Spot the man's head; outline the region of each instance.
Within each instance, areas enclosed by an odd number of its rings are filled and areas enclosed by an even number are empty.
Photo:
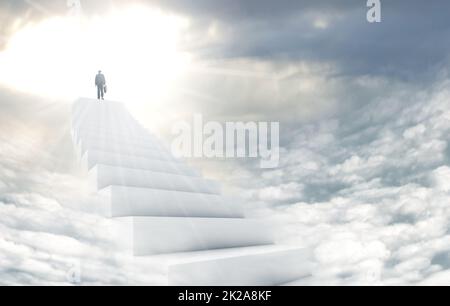
[[[98,74],[102,74],[102,71],[100,70],[99,69]]]

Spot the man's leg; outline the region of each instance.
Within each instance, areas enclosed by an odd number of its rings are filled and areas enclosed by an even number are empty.
[[[97,92],[98,100],[102,99],[101,98],[101,91],[100,86],[97,86]]]
[[[101,93],[101,98],[103,101],[104,97],[104,86],[102,86],[100,87]]]

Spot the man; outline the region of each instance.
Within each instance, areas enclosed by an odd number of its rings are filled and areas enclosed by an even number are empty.
[[[102,71],[99,71],[95,79],[95,85],[97,86],[98,100],[102,99],[103,101],[104,99],[104,95],[105,91],[106,81],[105,77],[102,73]]]

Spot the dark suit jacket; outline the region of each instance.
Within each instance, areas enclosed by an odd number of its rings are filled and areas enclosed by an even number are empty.
[[[104,86],[106,83],[105,76],[102,74],[97,74],[95,80],[95,85],[99,87]]]

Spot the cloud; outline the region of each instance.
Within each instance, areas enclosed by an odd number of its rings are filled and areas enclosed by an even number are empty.
[[[383,21],[377,25],[367,23],[365,2],[357,1],[229,1],[221,3],[213,3],[206,1],[197,1],[193,3],[185,1],[150,1],[166,8],[191,17],[193,23],[192,28],[199,35],[190,35],[196,42],[200,36],[205,43],[199,44],[191,41],[188,45],[197,46],[196,52],[214,59],[223,58],[286,58],[302,61],[317,61],[332,62],[338,65],[341,73],[353,75],[388,75],[409,80],[426,80],[433,79],[435,73],[447,59],[449,44],[444,38],[450,29],[445,9],[449,4],[445,1],[439,1],[440,9],[421,1],[399,1],[383,3]],[[424,15],[438,22],[433,26],[425,21]],[[214,40],[207,40],[213,28]],[[409,35],[412,31],[416,35]]]
[[[1,276],[0,283],[4,285],[31,285],[54,284],[71,285],[70,273],[72,269],[77,268],[80,274],[80,283],[85,285],[94,284],[165,284],[164,271],[155,266],[146,269],[147,275],[135,274],[133,258],[122,251],[115,243],[108,230],[111,221],[102,217],[83,212],[79,207],[64,207],[64,201],[59,202],[54,197],[25,193],[21,194],[14,194],[2,193],[0,204],[0,212],[2,216],[0,227],[2,234],[0,238],[0,272]],[[73,192],[76,185],[72,182],[70,190],[66,190],[58,185],[58,181],[51,181],[53,186],[59,188],[61,192]],[[76,197],[72,194],[71,201],[87,201]],[[63,177],[65,181],[73,179],[72,177]]]
[[[267,59],[288,59],[296,61],[330,62],[338,66],[341,74],[352,75],[366,75],[393,76],[410,81],[427,82],[433,81],[436,73],[442,70],[448,61],[449,42],[445,37],[449,36],[450,26],[446,13],[450,4],[446,0],[441,0],[434,6],[419,0],[409,1],[389,1],[383,4],[381,23],[369,24],[366,19],[367,8],[364,2],[355,0],[345,1],[269,1],[227,1],[223,2],[172,0],[138,0],[126,3],[127,5],[138,4],[148,5],[188,17],[192,26],[186,31],[184,48],[191,52],[213,60],[238,58]],[[48,16],[24,1],[3,1],[0,8],[4,41],[18,28],[30,22],[34,22]],[[115,7],[122,7],[125,2],[114,0],[103,0],[99,1],[81,1],[85,15],[97,15]],[[51,16],[67,14],[68,10],[65,1],[47,0],[39,1],[39,5],[46,8]]]
[[[84,213],[78,209],[61,206],[56,200],[50,197],[45,198],[39,195],[25,195],[30,199],[24,199],[24,195],[12,195],[6,194],[10,201],[6,203],[0,202],[0,211],[2,215],[0,245],[2,259],[0,269],[2,277],[0,283],[4,285],[16,285],[71,284],[69,274],[74,267],[79,269],[81,284],[165,284],[164,271],[155,266],[150,271],[147,266],[147,275],[134,274],[133,258],[122,251],[115,243],[108,230],[110,221],[102,217],[96,216],[90,213]]]
[[[281,120],[281,167],[273,170],[256,170],[252,162],[201,166],[246,197],[258,210],[255,215],[267,217],[278,224],[278,241],[313,249],[318,266],[307,284],[448,284],[450,239],[449,180],[450,98],[447,63],[449,28],[447,2],[442,1],[439,11],[424,1],[394,1],[383,5],[383,22],[375,26],[365,21],[365,6],[358,1],[147,1],[191,18],[190,28],[185,34],[183,47],[195,55],[199,65],[186,77],[185,84],[167,102],[170,114],[158,113],[160,118],[172,118],[200,112],[208,119],[227,120]],[[2,284],[67,283],[67,272],[80,264],[84,283],[93,284],[161,283],[162,272],[150,264],[150,273],[133,273],[129,260],[111,241],[107,231],[108,221],[81,209],[89,200],[83,194],[68,130],[69,104],[62,101],[49,101],[0,89],[0,214],[0,271]],[[45,17],[31,7],[10,0],[0,6],[0,18],[5,39],[19,26]],[[147,125],[153,108],[149,107],[136,115]],[[84,6],[86,14],[95,14],[104,3],[95,5],[88,3]]]
[[[450,168],[446,166],[443,166],[438,168],[431,173],[431,180],[434,187],[442,191],[446,192],[450,191]]]
[[[398,91],[393,95],[378,95],[378,99],[364,105],[349,112],[315,122],[296,126],[292,132],[296,137],[290,142],[286,142],[279,169],[264,171],[248,171],[244,179],[234,178],[229,180],[240,186],[239,191],[251,201],[266,205],[255,215],[264,216],[279,226],[278,241],[314,249],[318,268],[310,279],[297,284],[334,284],[339,285],[362,284],[443,284],[450,268],[448,253],[450,245],[450,209],[447,204],[450,198],[448,157],[450,92],[447,81],[442,81],[425,91]],[[285,186],[295,186],[292,190]]]
[[[86,190],[84,180],[74,155],[69,130],[69,105],[61,102],[54,104],[38,98],[3,90],[0,94],[7,99],[1,99],[2,107],[0,135],[0,213],[2,217],[0,221],[0,285],[38,285],[47,284],[70,285],[74,279],[71,276],[72,271],[79,272],[81,284],[162,284],[166,282],[164,269],[150,260],[143,264],[135,260],[117,245],[109,230],[112,221],[93,213],[91,208],[96,205],[95,199],[91,198]],[[136,274],[137,270],[146,271]]]
[[[411,284],[441,282],[450,265],[445,255],[450,248],[448,194],[448,147],[450,124],[448,81],[439,82],[427,90],[418,90],[408,84],[366,77],[342,80],[335,87],[327,88],[340,102],[347,88],[360,88],[352,93],[361,98],[383,88],[384,92],[358,106],[356,99],[342,110],[319,115],[314,120],[294,122],[286,120],[280,168],[273,170],[255,170],[250,163],[232,167],[229,173],[221,171],[223,167],[213,173],[227,177],[225,182],[242,189],[239,194],[247,196],[250,202],[266,205],[254,214],[268,218],[278,224],[278,241],[313,249],[318,266],[308,284]],[[108,221],[83,210],[91,200],[83,196],[82,179],[78,175],[67,126],[68,105],[50,103],[4,91],[4,115],[15,129],[1,128],[1,168],[0,179],[4,184],[0,198],[1,228],[2,284],[18,284],[67,283],[67,272],[80,264],[84,283],[91,284],[162,283],[163,271],[150,264],[149,274],[134,273],[136,268],[128,268],[130,261],[108,237]],[[247,111],[237,110],[235,115],[247,116]],[[272,88],[265,86],[266,93],[270,94]],[[257,103],[258,98],[249,101]]]

